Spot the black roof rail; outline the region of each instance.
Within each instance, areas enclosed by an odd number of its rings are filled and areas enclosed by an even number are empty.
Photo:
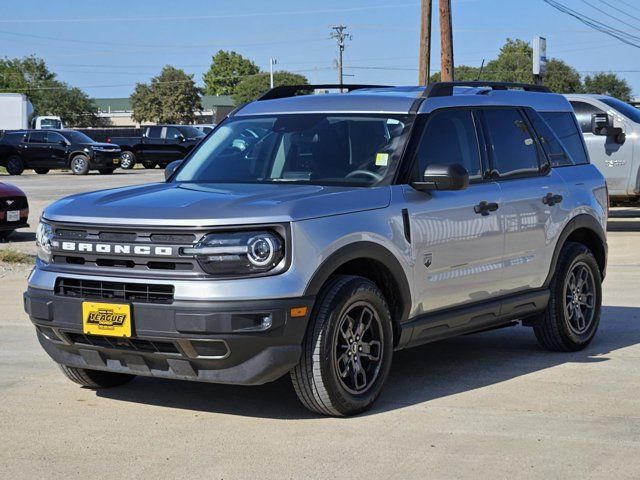
[[[461,81],[457,82],[439,82],[428,85],[421,95],[424,98],[428,98],[448,96],[452,96],[454,87],[477,87],[475,88],[489,87],[495,90],[521,89],[528,92],[551,93],[551,91],[547,86],[520,83],[481,81]]]
[[[257,101],[269,100],[290,97],[301,91],[312,91],[318,89],[340,89],[349,92],[360,89],[375,88],[391,88],[390,86],[384,85],[346,84],[318,84],[314,85],[288,85],[276,86],[257,98]]]

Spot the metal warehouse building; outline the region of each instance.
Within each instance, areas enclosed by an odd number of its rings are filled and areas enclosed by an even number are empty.
[[[141,125],[132,119],[132,108],[130,98],[98,98],[93,100],[98,108],[98,113],[99,117],[109,121],[110,126],[119,127],[136,127]],[[203,95],[201,99],[203,110],[196,113],[198,124],[206,124],[217,123],[225,117],[234,107],[234,102],[232,96],[219,96]]]

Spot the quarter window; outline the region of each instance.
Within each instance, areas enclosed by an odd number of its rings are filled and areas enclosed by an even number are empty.
[[[592,115],[597,113],[600,114],[605,112],[599,108],[591,104],[584,102],[574,101],[570,101],[571,104],[574,110],[580,126],[582,133],[592,133]]]
[[[467,169],[470,179],[477,179],[482,177],[482,168],[476,130],[471,111],[459,109],[447,110],[434,113],[427,124],[420,143],[417,154],[418,155],[419,175],[423,173],[428,165],[435,164],[460,164]]]
[[[536,173],[540,171],[539,154],[534,136],[520,111],[513,109],[484,110],[483,114],[486,125],[487,143],[490,153],[492,164],[492,169],[501,177],[515,176]]]

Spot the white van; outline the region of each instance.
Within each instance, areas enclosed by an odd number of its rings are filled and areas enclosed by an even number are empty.
[[[615,98],[603,95],[581,94],[568,94],[566,96],[573,107],[586,143],[591,161],[605,176],[610,196],[615,199],[626,200],[640,200],[640,109]]]

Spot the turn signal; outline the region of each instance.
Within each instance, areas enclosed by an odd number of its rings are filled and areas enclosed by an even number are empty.
[[[306,316],[308,309],[308,307],[304,306],[306,307],[295,307],[290,309],[290,316],[293,318],[302,317]]]

